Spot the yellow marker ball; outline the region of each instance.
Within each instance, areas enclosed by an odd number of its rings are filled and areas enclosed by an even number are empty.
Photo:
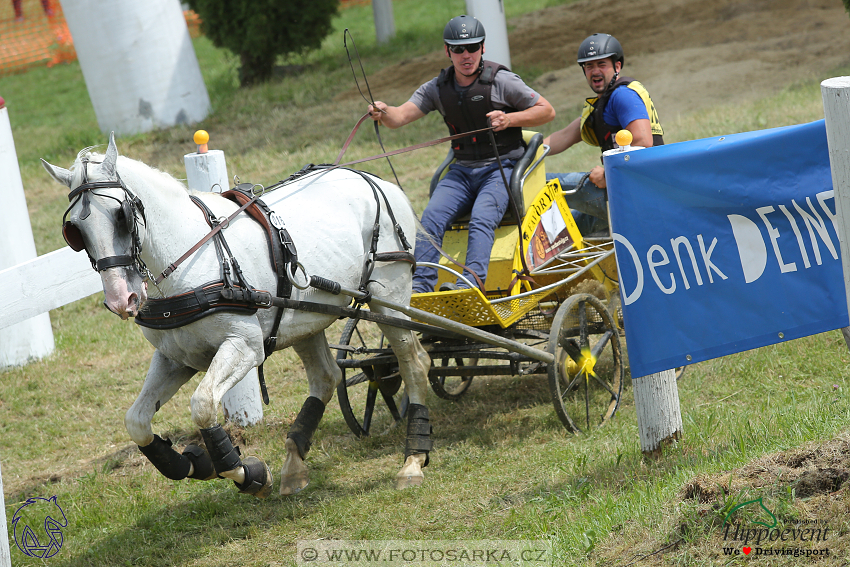
[[[615,140],[618,145],[622,147],[625,146],[629,146],[633,140],[633,134],[628,130],[623,129],[623,130],[618,131],[615,137]]]
[[[204,130],[199,130],[195,132],[193,139],[197,145],[207,144],[209,140],[209,134]]]

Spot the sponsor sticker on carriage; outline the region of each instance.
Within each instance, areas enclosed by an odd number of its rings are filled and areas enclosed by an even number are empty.
[[[630,362],[633,378],[692,363],[847,326],[848,320],[835,207],[824,120],[808,124],[666,145],[639,151],[608,155],[604,158]]]
[[[552,180],[544,186],[529,206],[522,228],[522,252],[525,256],[528,268],[532,271],[542,268],[554,258],[582,239],[576,226],[557,180]]]
[[[531,566],[539,567],[553,565],[551,545],[547,540],[299,540],[297,544],[297,564],[302,567],[317,565],[332,565],[363,566],[379,564],[387,567],[400,566],[412,566],[423,567],[453,565],[468,567],[500,565]]]

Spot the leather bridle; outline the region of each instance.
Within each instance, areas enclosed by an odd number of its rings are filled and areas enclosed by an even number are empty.
[[[68,196],[70,203],[63,216],[62,233],[67,244],[75,251],[86,250],[94,271],[101,272],[110,268],[126,266],[135,266],[143,276],[147,274],[148,270],[141,258],[141,242],[138,229],[139,217],[146,226],[146,221],[143,202],[127,188],[116,171],[116,181],[88,182],[87,173],[88,157],[83,157],[82,162],[82,183],[70,192]],[[68,218],[69,213],[79,200],[82,204],[79,219],[84,220],[90,215],[90,194],[112,199],[120,203],[121,209],[118,227],[123,220],[123,227],[131,236],[132,243],[129,254],[109,256],[97,259],[87,250],[80,230]],[[111,195],[95,192],[101,189],[122,189],[125,198],[120,199]]]

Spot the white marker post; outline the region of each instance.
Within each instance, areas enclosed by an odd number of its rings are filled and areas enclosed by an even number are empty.
[[[206,118],[210,108],[209,98],[180,4],[173,0],[110,0],[60,0],[100,128],[104,132],[114,131],[118,134],[134,134],[181,124],[191,124]]]
[[[391,0],[372,0],[373,15],[376,32],[376,39],[379,44],[387,43],[395,35],[395,30],[393,10]]]
[[[645,456],[660,457],[663,445],[674,442],[682,437],[683,429],[675,371],[671,369],[646,376],[632,378],[632,382],[638,425],[641,450]],[[630,145],[633,138],[629,130],[622,130],[617,133],[615,140],[619,148],[604,152],[603,156],[619,152],[640,150],[645,148]]]
[[[510,69],[511,61],[505,13],[503,0],[466,0],[467,13],[479,20],[483,24],[486,34],[484,59],[504,65]]]
[[[3,203],[0,211],[0,271],[10,268],[36,258],[36,251],[8,113],[4,100],[0,96],[0,199]],[[31,360],[44,357],[52,353],[55,347],[49,314],[43,313],[0,330],[0,368],[22,365]]]
[[[847,239],[850,234],[850,77],[845,76],[824,80],[821,85],[828,149],[838,219],[837,228],[840,245],[847,303],[850,307],[850,246]],[[847,328],[842,330],[849,347]]]
[[[184,156],[184,162],[187,173],[188,189],[207,192],[216,190],[220,193],[229,189],[229,184],[224,153],[220,150],[208,150],[209,135],[206,131],[200,130],[194,134],[194,140],[198,147],[198,151]],[[238,383],[223,396],[222,403],[225,418],[243,426],[258,424],[263,419],[263,406],[259,388],[258,370],[254,368]]]

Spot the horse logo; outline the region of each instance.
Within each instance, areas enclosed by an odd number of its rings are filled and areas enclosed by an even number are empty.
[[[762,497],[757,499],[744,502],[736,505],[729,511],[724,520],[724,526],[729,520],[730,516],[738,510],[751,504],[758,504],[759,508],[768,514],[773,522],[769,524],[764,522],[753,520],[753,523],[764,526],[769,529],[775,528],[778,522],[776,516],[764,505]]]
[[[15,542],[20,550],[25,554],[31,557],[44,559],[54,556],[61,548],[63,544],[63,535],[61,529],[67,527],[68,521],[63,511],[57,502],[57,496],[47,499],[38,497],[30,498],[16,511],[12,521]],[[33,526],[43,525],[45,540],[41,541]]]

